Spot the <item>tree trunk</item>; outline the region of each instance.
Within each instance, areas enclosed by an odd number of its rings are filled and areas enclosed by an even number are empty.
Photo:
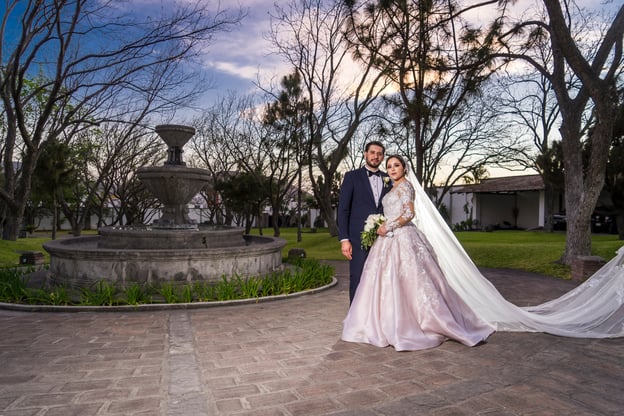
[[[273,227],[273,236],[275,237],[279,237],[280,235],[280,227],[279,223],[280,219],[279,211],[275,211],[275,207],[273,207],[273,219],[272,223]]]
[[[3,240],[16,241],[19,235],[19,231],[22,220],[21,216],[18,216],[14,211],[9,209],[7,213],[3,229],[3,234],[2,236]]]
[[[297,242],[302,242],[302,226],[301,222],[302,216],[302,192],[301,188],[302,184],[302,170],[299,166],[298,173],[297,198]]]
[[[564,264],[571,265],[574,258],[578,256],[591,254],[591,247],[590,218],[593,207],[588,211],[583,179],[584,173],[582,155],[582,149],[579,129],[576,123],[567,121],[564,115],[561,130],[565,176],[564,180],[565,192],[566,220],[566,245],[562,260]]]
[[[583,163],[583,155],[579,129],[573,130],[575,122],[569,123],[564,120],[562,124],[562,142],[564,154],[565,183],[566,217],[567,222],[566,245],[563,260],[565,264],[571,265],[575,257],[591,255],[591,216],[594,210],[605,181],[605,172],[613,123],[606,117],[600,117],[590,139],[590,156],[586,167]],[[609,114],[608,105],[603,107],[603,114]],[[600,106],[596,107],[600,112]]]
[[[22,160],[21,174],[17,183],[7,180],[4,186],[4,190],[3,195],[5,200],[6,212],[5,222],[2,236],[3,240],[16,241],[23,221],[26,205],[30,197],[31,183],[32,176],[38,155],[32,155],[26,154]],[[13,169],[11,162],[10,165],[9,169]],[[9,176],[15,176],[13,172]],[[6,170],[6,159],[4,165]],[[4,155],[5,159],[8,155]]]
[[[586,209],[580,209],[576,210],[566,202],[566,210],[572,214],[566,214],[567,227],[566,236],[566,246],[564,254],[563,261],[566,265],[571,265],[575,257],[591,255],[591,210],[588,214]]]
[[[82,224],[81,222],[77,222],[73,225],[72,226],[72,235],[75,237],[79,237],[81,236],[82,228]]]
[[[337,222],[334,216],[334,211],[331,202],[331,188],[324,186],[320,186],[319,193],[320,197],[318,201],[320,206],[322,216],[327,224],[330,236],[334,237],[338,237],[338,227]]]
[[[624,240],[624,214],[617,214],[615,218],[619,240]]]
[[[58,210],[56,197],[53,197],[52,206],[53,213],[52,224],[52,233],[51,237],[53,241],[56,239],[56,235],[58,224]]]
[[[549,232],[553,232],[553,218],[555,201],[555,197],[553,187],[549,183],[545,183],[544,198],[545,198],[544,205],[544,231]]]

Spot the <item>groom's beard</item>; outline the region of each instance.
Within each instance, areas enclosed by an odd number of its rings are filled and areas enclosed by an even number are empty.
[[[377,162],[373,161],[366,161],[366,166],[372,169],[379,169],[380,165],[381,165],[382,161]]]

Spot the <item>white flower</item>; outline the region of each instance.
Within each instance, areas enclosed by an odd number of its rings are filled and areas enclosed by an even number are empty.
[[[381,224],[383,224],[386,220],[384,216],[380,214],[372,214],[367,217],[365,222],[364,229],[361,233],[361,244],[363,249],[368,250],[372,245],[377,238],[377,230]]]
[[[367,218],[365,222],[364,230],[368,232],[376,228],[385,221],[385,218],[380,214],[372,214],[367,217]]]

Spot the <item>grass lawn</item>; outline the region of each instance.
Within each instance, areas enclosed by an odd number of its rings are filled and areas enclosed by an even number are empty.
[[[564,251],[565,243],[565,234],[561,232],[547,233],[539,231],[499,231],[490,232],[460,232],[455,234],[476,265],[481,267],[517,269],[562,278],[570,278],[570,268],[556,263]],[[304,248],[308,257],[321,260],[344,260],[339,248],[339,243],[336,237],[331,237],[326,229],[317,229],[315,233],[308,229],[303,230],[301,242],[297,242],[297,230],[293,228],[281,229],[281,237],[288,241],[282,253],[285,258],[291,248]],[[29,237],[12,241],[0,240],[0,267],[18,266],[20,254],[24,251],[43,251],[47,259],[47,254],[42,248],[42,243],[50,239],[45,237]],[[608,260],[614,257],[616,250],[624,245],[624,241],[617,239],[617,235],[593,235],[592,240],[592,253]],[[273,235],[273,230],[265,227],[262,234],[269,236]],[[255,228],[251,233],[257,235],[259,231]]]
[[[28,238],[21,238],[16,241],[12,241],[0,240],[0,267],[7,267],[14,266],[19,264],[20,256],[24,251],[42,251],[46,257],[46,262],[49,261],[49,257],[46,252],[42,249],[42,244],[46,241],[51,240],[48,238],[30,237]]]
[[[477,266],[491,268],[504,268],[522,270],[556,277],[569,279],[571,275],[570,268],[556,263],[563,253],[565,246],[565,234],[561,232],[547,233],[539,231],[510,231],[478,232],[459,232],[455,234],[460,242]],[[289,249],[296,247],[304,249],[309,257],[330,260],[343,260],[338,241],[336,237],[331,237],[326,229],[318,229],[316,233],[304,228],[301,242],[296,242],[297,230],[293,228],[281,229],[281,237],[288,241],[283,253],[286,257]],[[617,249],[624,245],[624,241],[617,239],[617,235],[593,235],[592,240],[593,254],[598,255],[607,260],[613,258]],[[272,229],[264,229],[264,235],[272,235]],[[257,234],[258,230],[253,229],[251,234]]]
[[[456,235],[466,251],[479,267],[515,269],[569,279],[571,275],[570,268],[557,263],[565,248],[565,233],[561,232],[548,233],[539,231],[511,231],[479,232],[461,232]],[[608,261],[615,256],[616,249],[624,245],[624,241],[617,239],[617,235],[597,235],[592,235],[592,254],[597,255]]]

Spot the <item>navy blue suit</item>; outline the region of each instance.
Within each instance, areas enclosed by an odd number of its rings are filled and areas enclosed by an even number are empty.
[[[389,176],[381,171],[382,187],[379,203],[374,200],[373,191],[371,187],[366,169],[364,167],[346,173],[340,190],[338,210],[338,220],[339,240],[348,239],[352,245],[352,258],[350,262],[350,284],[349,293],[351,302],[359,283],[361,274],[368,252],[361,248],[360,234],[364,227],[365,221],[370,214],[383,214],[381,199],[391,188],[390,180],[384,179]]]

